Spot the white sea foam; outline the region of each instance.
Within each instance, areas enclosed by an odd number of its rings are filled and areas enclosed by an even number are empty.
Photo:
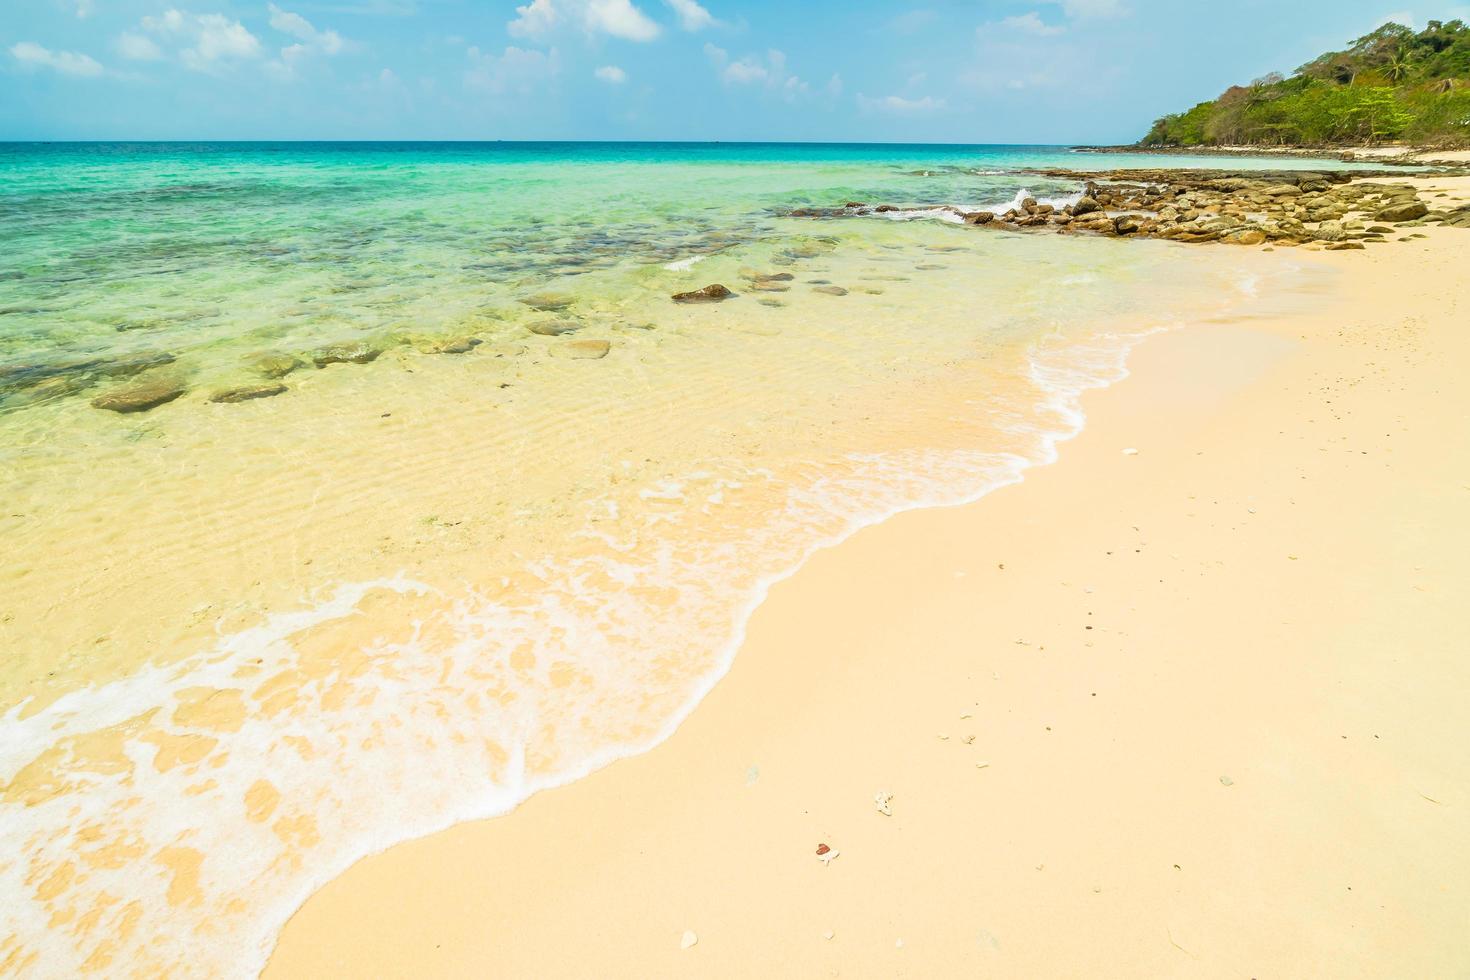
[[[667,263],[662,268],[671,271],[686,271],[690,269],[695,265],[705,260],[706,256],[702,255],[694,255]]]

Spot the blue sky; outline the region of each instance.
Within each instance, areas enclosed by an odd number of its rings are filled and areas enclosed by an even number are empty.
[[[1045,143],[1128,141],[1140,136],[1154,117],[1214,96],[1232,83],[1295,66],[1392,18],[1421,26],[1426,19],[1470,18],[1467,4],[1422,2],[1408,9],[1367,0],[842,0],[211,0],[0,0],[0,139],[618,139],[911,141]]]

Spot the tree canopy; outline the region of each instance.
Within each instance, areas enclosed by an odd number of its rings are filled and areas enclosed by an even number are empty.
[[[1470,145],[1470,27],[1458,19],[1446,22],[1430,21],[1422,32],[1393,22],[1351,42],[1346,50],[1329,52],[1298,68],[1289,78],[1274,72],[1245,86],[1233,86],[1215,100],[1157,120],[1141,144],[1148,146],[1250,145],[1341,145],[1403,140],[1419,144],[1453,146]]]

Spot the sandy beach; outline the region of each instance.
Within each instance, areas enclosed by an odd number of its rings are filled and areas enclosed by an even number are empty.
[[[895,976],[1450,977],[1470,972],[1469,730],[1463,594],[1470,585],[1470,397],[1460,375],[1470,359],[1464,292],[1470,234],[1430,227],[1424,240],[1312,257],[1339,270],[1332,290],[1299,315],[1206,322],[1154,337],[1133,354],[1130,379],[1086,397],[1087,427],[1052,464],[970,506],[905,513],[816,555],[758,608],[733,668],[668,742],[568,786],[536,795],[507,817],[463,825],[364,860],[315,895],[284,930],[266,977],[604,977]]]

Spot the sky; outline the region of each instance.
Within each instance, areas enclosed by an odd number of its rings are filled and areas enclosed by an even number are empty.
[[[1161,114],[1182,109],[1273,70],[1289,70],[1390,20],[1421,26],[1429,19],[1470,18],[1470,4],[1418,1],[1409,8],[1364,0],[562,0],[0,0],[0,139],[507,139],[934,142],[1059,144],[1132,142]]]

